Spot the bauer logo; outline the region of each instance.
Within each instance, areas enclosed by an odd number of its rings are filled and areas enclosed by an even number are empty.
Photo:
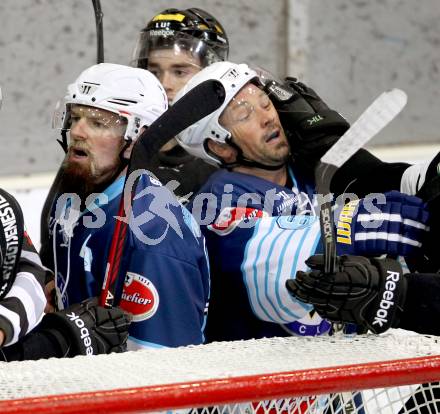
[[[127,272],[124,283],[124,287],[120,303],[120,307],[124,310],[132,314],[134,322],[144,321],[152,317],[157,311],[159,304],[159,295],[155,287],[151,281],[145,277],[141,275],[129,272]]]

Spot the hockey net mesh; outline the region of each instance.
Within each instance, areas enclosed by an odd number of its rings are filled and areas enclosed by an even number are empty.
[[[121,354],[21,362],[0,363],[0,412],[87,412],[131,412],[172,411],[182,413],[216,414],[335,413],[440,413],[440,388],[436,381],[440,380],[440,343],[436,337],[398,332],[379,336],[371,335],[303,338],[295,337],[216,343],[200,346],[143,350]]]

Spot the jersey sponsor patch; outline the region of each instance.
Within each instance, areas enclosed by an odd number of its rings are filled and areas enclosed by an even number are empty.
[[[245,207],[228,207],[223,209],[213,224],[207,226],[209,230],[213,231],[218,234],[222,236],[226,235],[230,233],[242,222],[247,222],[253,219],[268,216],[268,214],[261,210],[253,208]]]
[[[153,283],[147,278],[141,275],[131,272],[127,272],[124,283],[124,287],[119,306],[124,310],[132,314],[134,323],[135,322],[143,321],[152,317],[157,311],[159,304],[159,295]]]

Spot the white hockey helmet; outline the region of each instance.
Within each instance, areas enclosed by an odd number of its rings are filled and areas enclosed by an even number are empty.
[[[128,124],[125,130],[124,139],[128,141],[135,140],[140,134],[142,127],[151,125],[168,107],[168,102],[166,94],[162,86],[156,77],[147,70],[111,63],[101,63],[92,66],[82,72],[76,80],[68,86],[64,99],[59,103],[54,115],[54,127],[59,127],[63,130],[68,130],[70,126],[70,108],[72,104],[76,104],[99,108],[112,112],[126,119]]]
[[[179,91],[175,98],[175,102],[192,89],[206,80],[217,80],[222,84],[225,90],[225,102],[215,111],[181,132],[176,138],[179,143],[186,151],[195,156],[203,159],[211,164],[218,165],[222,163],[221,161],[208,151],[206,144],[208,138],[223,144],[231,137],[231,133],[224,128],[219,123],[219,118],[229,103],[240,90],[249,82],[259,78],[258,74],[246,64],[237,64],[226,61],[223,62],[217,62],[205,68],[192,77],[188,83]]]

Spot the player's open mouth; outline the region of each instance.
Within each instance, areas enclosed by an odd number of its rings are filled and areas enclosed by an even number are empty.
[[[266,143],[268,143],[279,138],[280,134],[280,130],[278,129],[277,129],[269,135],[266,139]]]
[[[88,157],[88,153],[85,150],[77,148],[71,148],[70,153],[70,157],[76,159],[83,159]]]

